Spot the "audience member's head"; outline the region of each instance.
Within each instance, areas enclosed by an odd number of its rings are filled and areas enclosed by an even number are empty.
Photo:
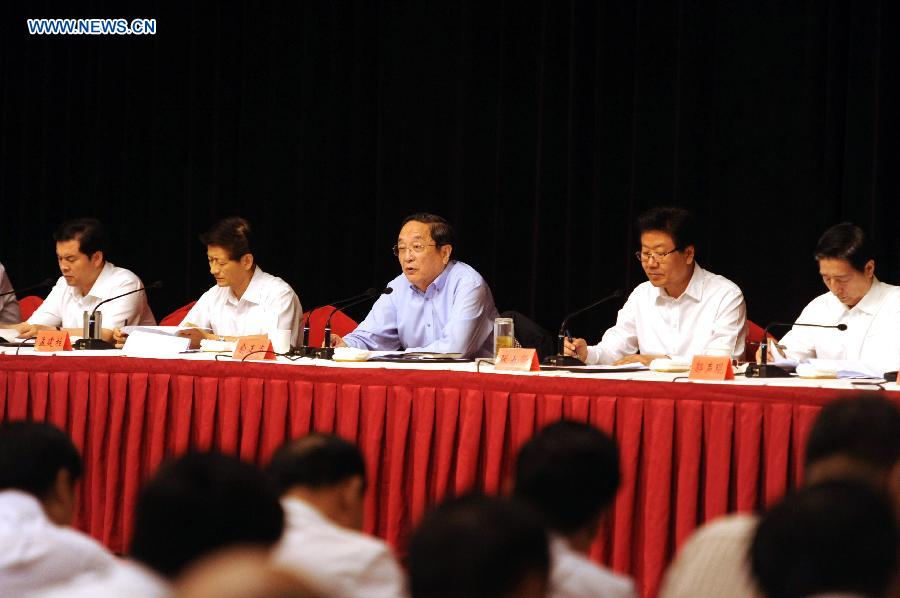
[[[805,466],[806,482],[810,484],[827,479],[847,477],[860,477],[886,489],[894,498],[900,513],[900,408],[894,403],[877,395],[867,395],[858,397],[839,399],[825,405],[815,422],[806,443]]]
[[[515,470],[515,496],[532,505],[541,513],[551,531],[569,538],[576,549],[586,550],[595,535],[602,514],[615,497],[620,481],[619,453],[615,441],[598,429],[589,425],[572,421],[560,421],[547,426],[525,444],[518,454]]]
[[[771,509],[760,521],[750,552],[753,573],[768,598],[791,598],[830,593],[842,593],[881,597],[889,586],[897,568],[898,532],[895,518],[888,499],[878,490],[860,480],[830,480],[803,488]]]
[[[272,562],[267,551],[253,548],[241,547],[228,549],[213,554],[188,567],[176,584],[175,598],[317,598],[321,595],[315,591],[311,584],[299,578],[296,574],[277,567]]]
[[[284,444],[272,458],[267,470],[280,494],[301,499],[311,504],[333,521],[348,528],[361,529],[362,525],[366,476],[364,461],[358,447],[336,436],[324,434],[312,434]]]
[[[60,525],[70,525],[74,515],[75,493],[75,482],[83,474],[82,462],[76,447],[65,433],[50,424],[30,421],[16,421],[0,424],[0,490],[17,490],[31,494],[41,502],[49,519]]]
[[[283,527],[283,513],[276,493],[267,477],[254,466],[234,458],[215,453],[192,453],[164,465],[142,490],[136,508],[134,532],[130,553],[132,557],[167,577],[174,578],[191,562],[215,550],[234,545],[258,545],[269,548],[280,538]]]
[[[547,537],[538,515],[529,508],[516,502],[474,495],[446,501],[426,516],[410,539],[408,562],[411,594],[413,598],[440,598],[519,597],[544,596],[547,588],[550,563]]]

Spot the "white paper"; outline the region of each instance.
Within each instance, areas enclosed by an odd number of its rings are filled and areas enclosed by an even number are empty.
[[[129,335],[139,331],[148,333],[171,336],[176,336],[179,331],[191,330],[191,327],[167,326],[125,326],[120,329],[124,334]],[[209,329],[200,329],[203,330],[209,331]]]
[[[190,342],[189,338],[149,331],[135,330],[127,338],[122,350],[124,355],[132,357],[172,357],[188,349]]]
[[[827,372],[835,372],[838,378],[882,378],[882,373],[875,372],[861,362],[846,360],[818,359],[809,359],[809,363],[817,370]]]

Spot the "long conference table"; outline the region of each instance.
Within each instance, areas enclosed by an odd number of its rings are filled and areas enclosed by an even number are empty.
[[[359,445],[365,457],[370,484],[366,499],[365,530],[386,539],[402,555],[410,530],[430,506],[447,496],[474,490],[501,494],[506,488],[517,449],[543,425],[563,417],[588,422],[613,434],[620,446],[623,481],[613,507],[593,547],[591,557],[635,578],[643,596],[656,596],[664,570],[677,548],[699,524],[725,513],[763,509],[801,481],[804,441],[822,405],[836,398],[866,392],[844,380],[746,380],[711,383],[685,380],[684,375],[643,372],[587,375],[555,372],[502,373],[468,364],[402,366],[382,363],[343,364],[325,361],[232,362],[201,354],[178,359],[135,359],[112,352],[0,355],[0,420],[29,419],[50,421],[68,432],[84,457],[85,471],[75,525],[117,552],[126,552],[139,487],[165,459],[192,450],[219,450],[263,466],[282,442],[314,431],[335,433]],[[895,382],[867,389],[900,402],[900,390]]]

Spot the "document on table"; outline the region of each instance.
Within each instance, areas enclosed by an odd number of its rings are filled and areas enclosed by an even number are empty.
[[[176,336],[179,331],[192,329],[192,327],[168,326],[133,326],[125,326],[120,329],[124,334],[129,335],[137,331],[170,336]],[[210,329],[206,328],[200,329],[210,333]]]
[[[822,359],[810,358],[809,362],[817,371],[835,372],[838,378],[882,378],[882,373],[875,372],[864,364],[858,361],[844,360]]]

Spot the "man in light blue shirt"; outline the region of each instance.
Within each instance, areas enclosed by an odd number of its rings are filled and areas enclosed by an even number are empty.
[[[450,353],[462,353],[465,358],[490,357],[493,352],[493,321],[498,315],[490,289],[482,277],[467,264],[450,259],[453,247],[453,228],[442,218],[433,214],[419,213],[405,218],[393,251],[400,261],[403,273],[388,284],[394,292],[380,296],[363,322],[351,333],[342,338],[332,334],[333,345],[354,347],[362,349],[394,351],[399,350]]]

